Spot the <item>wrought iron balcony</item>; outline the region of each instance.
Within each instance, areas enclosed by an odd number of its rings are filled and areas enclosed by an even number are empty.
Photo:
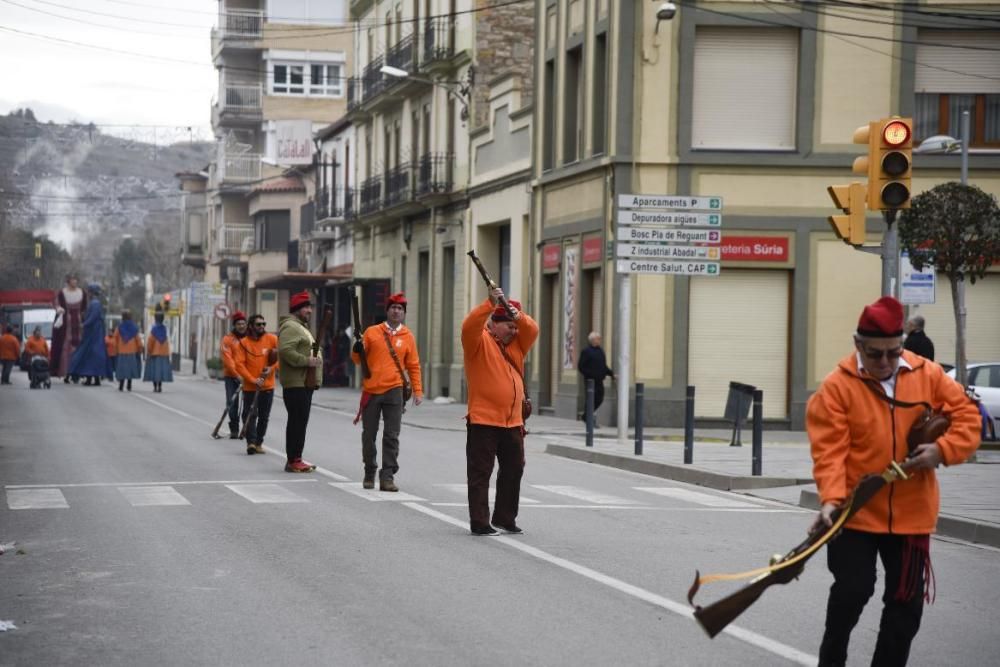
[[[345,188],[343,216],[346,220],[354,219],[357,215],[357,207],[355,199],[358,194],[358,190],[354,188]]]
[[[378,211],[381,206],[383,175],[377,175],[365,180],[361,185],[359,215],[366,215]]]
[[[351,112],[357,109],[360,105],[362,100],[361,95],[362,91],[361,84],[361,79],[357,77],[350,77],[347,82],[347,111]]]
[[[370,63],[363,71],[362,81],[363,101],[367,101],[381,93],[384,89],[386,84],[384,76],[381,71],[384,60],[382,56],[379,56]]]
[[[454,20],[450,17],[437,17],[426,22],[424,30],[422,59],[421,66],[425,67],[437,62],[450,59],[455,54],[454,33]]]
[[[417,196],[423,196],[448,193],[453,189],[453,174],[454,154],[448,153],[428,153],[420,157],[417,176]]]
[[[224,182],[248,183],[261,180],[261,161],[262,155],[254,153],[236,154],[226,153],[219,165],[220,178]]]
[[[385,174],[385,202],[384,206],[387,208],[406,202],[411,201],[413,196],[413,169],[411,164],[407,163],[398,166],[392,169]]]
[[[416,64],[416,41],[412,34],[405,37],[389,50],[386,56],[386,65],[408,72],[413,72]],[[396,77],[389,77],[388,85],[393,85],[404,81],[404,78]]]
[[[219,12],[218,27],[219,36],[224,40],[249,40],[260,39],[262,35],[262,27],[264,19],[264,14],[262,10],[242,9],[224,9]]]
[[[246,253],[252,250],[254,239],[254,227],[252,223],[225,223],[217,228],[216,252],[220,257],[231,256],[238,256],[242,253]]]
[[[315,201],[316,205],[315,209],[316,213],[315,217],[317,222],[323,221],[329,219],[338,219],[343,217],[344,206],[343,204],[344,188],[336,188],[322,187],[317,191]]]

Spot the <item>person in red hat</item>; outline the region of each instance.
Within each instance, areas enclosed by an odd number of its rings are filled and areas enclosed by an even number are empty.
[[[935,469],[939,464],[956,465],[968,459],[979,445],[980,414],[958,383],[946,376],[941,366],[903,349],[903,307],[894,297],[886,296],[863,308],[854,337],[854,350],[827,376],[807,403],[806,420],[814,464],[813,471],[822,507],[812,529],[832,526],[832,512],[843,504],[864,474],[879,474],[893,461],[900,462],[910,478],[886,485],[851,518],[827,547],[828,566],[834,578],[827,604],[825,631],[819,651],[819,665],[845,665],[851,632],[875,589],[877,556],[882,561],[886,575],[882,617],[872,665],[904,665],[920,624],[924,603],[932,587],[933,575],[930,567],[929,536],[935,529],[940,502]],[[951,419],[948,431],[934,442],[921,443],[910,453],[906,437],[923,412],[925,402]]]
[[[523,532],[516,522],[518,512],[520,483],[525,463],[524,450],[524,402],[527,394],[524,378],[524,360],[539,334],[539,326],[531,317],[521,311],[521,304],[515,300],[509,300],[512,312],[502,305],[503,291],[498,288],[491,290],[489,299],[474,308],[463,321],[461,333],[468,390],[467,436],[466,448],[469,514],[472,535],[498,535],[494,526],[511,535]],[[491,521],[489,507],[489,484],[495,458],[498,464],[495,505]]]
[[[243,311],[237,309],[231,316],[231,330],[222,339],[220,346],[220,355],[223,365],[223,372],[226,396],[226,404],[228,411],[229,439],[238,439],[240,428],[240,409],[239,400],[241,381],[234,362],[234,348],[247,333],[247,317]]]
[[[309,328],[309,323],[312,313],[312,302],[307,290],[291,295],[289,307],[290,314],[279,318],[279,378],[283,388],[283,401],[288,415],[285,434],[286,458],[285,472],[306,473],[314,471],[316,466],[302,459],[314,388],[321,385],[322,379],[322,353],[313,354],[314,338]]]
[[[360,407],[355,422],[362,420],[362,450],[364,469],[363,488],[374,489],[375,476],[378,471],[380,491],[398,492],[394,477],[398,471],[399,437],[402,415],[411,392],[415,406],[421,404],[423,395],[419,357],[414,336],[404,323],[407,305],[406,296],[401,292],[389,297],[386,302],[386,321],[366,328],[361,341],[354,342],[352,358],[356,365],[361,365],[360,353],[364,351],[371,376],[363,379]],[[382,467],[379,471],[376,441],[380,420],[384,423],[382,442]]]

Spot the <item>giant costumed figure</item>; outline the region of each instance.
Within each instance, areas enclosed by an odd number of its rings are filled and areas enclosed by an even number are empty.
[[[69,382],[70,376],[67,371],[73,352],[79,345],[82,332],[82,318],[88,304],[87,294],[78,286],[78,278],[71,274],[66,276],[66,284],[57,294],[55,303],[56,315],[53,327],[51,351],[51,375],[63,376],[65,382]]]

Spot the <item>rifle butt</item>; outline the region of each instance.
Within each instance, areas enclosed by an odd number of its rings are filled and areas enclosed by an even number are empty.
[[[713,638],[721,632],[731,623],[735,620],[759,598],[764,589],[752,586],[740,590],[735,593],[705,607],[696,607],[693,616],[709,636]]]

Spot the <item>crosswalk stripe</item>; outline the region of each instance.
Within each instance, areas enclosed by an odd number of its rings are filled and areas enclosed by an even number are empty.
[[[751,508],[758,509],[760,505],[715,495],[693,491],[687,489],[671,487],[633,487],[634,489],[674,499],[698,504],[710,507],[729,508]]]
[[[592,504],[601,505],[643,505],[644,503],[632,501],[619,497],[589,490],[574,486],[562,485],[532,485],[533,488],[584,501]]]
[[[425,499],[403,492],[383,492],[376,489],[365,489],[357,482],[330,482],[329,485],[357,496],[373,502],[386,501],[405,501],[420,502],[425,500]]]
[[[276,484],[226,484],[227,488],[255,504],[302,503],[309,502],[306,499]]]
[[[446,489],[446,490],[464,495],[467,495],[468,486],[464,483],[451,483],[449,484],[435,484],[434,486]],[[535,499],[523,496],[520,496],[519,500],[520,504],[538,504],[541,502]],[[495,504],[496,486],[491,486],[489,490],[491,504]]]
[[[69,506],[61,490],[57,488],[44,488],[38,489],[6,490],[9,509],[37,509],[60,508],[68,508]]]
[[[124,496],[133,507],[156,506],[184,506],[192,504],[171,486],[152,486],[140,487],[130,486],[128,487],[118,487],[118,491]]]

